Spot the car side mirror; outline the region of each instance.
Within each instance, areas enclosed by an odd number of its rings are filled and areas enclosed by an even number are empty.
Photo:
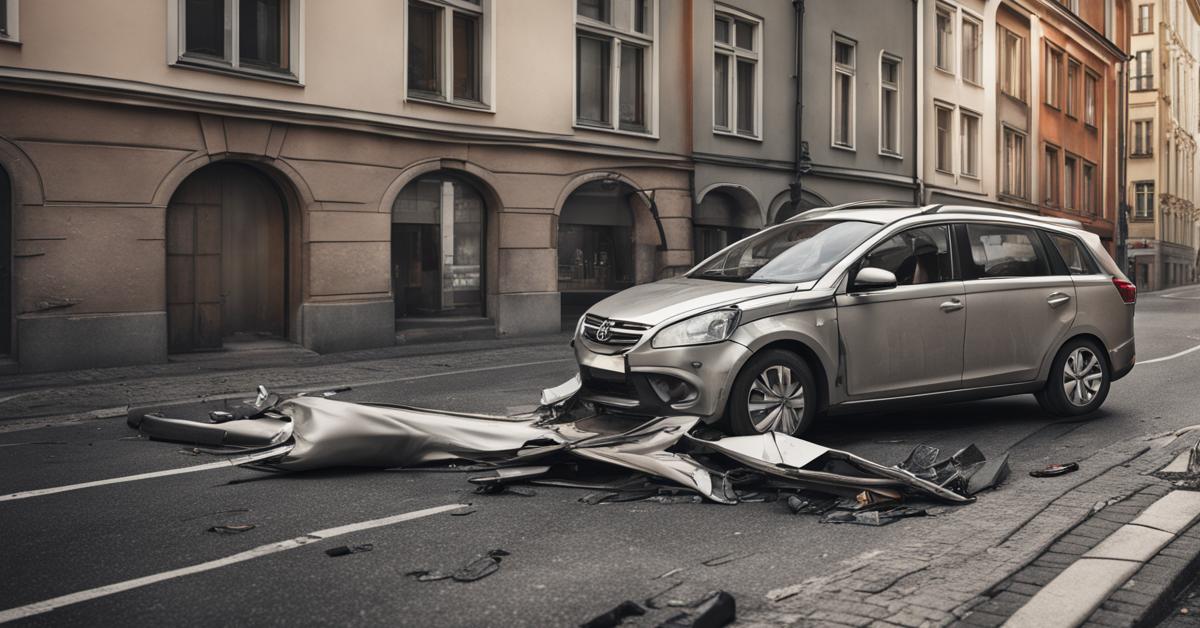
[[[874,291],[890,289],[897,287],[897,279],[894,273],[888,270],[872,267],[867,267],[858,271],[853,282],[853,288],[857,291]]]

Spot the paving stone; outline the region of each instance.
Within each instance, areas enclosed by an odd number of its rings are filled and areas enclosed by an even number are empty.
[[[1140,568],[1132,578],[1134,581],[1149,584],[1164,586],[1169,586],[1178,574],[1173,570],[1151,564],[1146,564]]]
[[[1039,586],[1044,586],[1056,577],[1060,572],[1058,570],[1041,567],[1027,567],[1019,572],[1013,577],[1014,581]]]
[[[1007,587],[1007,590],[1017,593],[1029,596],[1035,595],[1040,589],[1040,587],[1024,583],[1014,582]]]
[[[1123,586],[1112,594],[1109,599],[1115,601],[1138,605],[1145,607],[1150,605],[1156,601],[1156,597],[1147,593]],[[1136,579],[1136,573],[1134,577],[1130,582],[1134,582]]]
[[[1089,617],[1083,626],[1103,626],[1107,628],[1129,628],[1135,624],[1137,618],[1106,610],[1098,610]]]
[[[1049,552],[1039,557],[1034,563],[1034,565],[1061,569],[1066,567],[1078,559],[1079,555],[1073,555]]]
[[[1162,497],[1147,508],[1132,523],[1141,525],[1176,534],[1191,526],[1200,516],[1200,492],[1176,490]]]
[[[1139,617],[1146,609],[1144,605],[1126,603],[1114,600],[1111,597],[1100,605],[1101,609],[1118,613],[1134,617]]]
[[[1007,616],[997,614],[984,611],[973,611],[962,619],[963,623],[974,626],[978,626],[987,628],[1001,626],[1007,620]]]
[[[1160,553],[1150,560],[1149,564],[1164,567],[1171,570],[1180,571],[1184,570],[1188,565],[1190,561],[1186,558],[1167,555]]]
[[[1074,542],[1064,539],[1056,542],[1049,547],[1047,551],[1077,556],[1082,554],[1095,545],[1095,542],[1090,542],[1083,539],[1078,539]]]
[[[1129,524],[1119,529],[1095,547],[1083,554],[1083,558],[1101,558],[1142,562],[1147,561],[1174,538],[1171,533],[1145,527]]]
[[[1047,625],[1064,626],[1075,626],[1087,619],[1108,595],[1137,571],[1137,564],[1128,561],[1082,558],[1062,573],[1009,618],[1007,625],[1013,628],[1040,628]]]

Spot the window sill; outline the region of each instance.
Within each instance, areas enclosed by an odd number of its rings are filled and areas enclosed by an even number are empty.
[[[452,108],[485,113],[495,113],[495,109],[490,105],[482,102],[472,101],[457,101],[448,100],[432,96],[426,96],[422,94],[415,94],[411,92],[407,94],[407,101],[435,106]]]
[[[950,68],[946,68],[939,66],[935,64],[934,69],[939,72],[953,77],[957,76],[954,70]]]
[[[977,183],[981,182],[981,175],[977,174],[972,174],[963,172],[965,173],[960,173],[960,177]]]
[[[851,145],[846,145],[834,143],[831,143],[831,148],[853,153],[857,152],[855,147]]]
[[[762,136],[740,133],[729,130],[714,128],[712,133],[717,136],[726,137],[760,143],[763,141]]]
[[[22,43],[19,39],[8,36],[0,36],[0,45],[8,45],[17,47],[21,47]]]
[[[1154,157],[1153,153],[1131,153],[1129,158],[1138,159],[1145,159]]]
[[[949,176],[954,176],[953,171],[940,168],[935,166],[934,171],[937,173]]]
[[[595,131],[597,132],[628,136],[637,138],[659,140],[659,135],[647,131],[643,132],[633,131],[606,126],[594,125],[583,122],[576,121],[572,126],[577,130]]]
[[[170,66],[184,69],[216,73],[238,78],[264,81],[299,87],[305,86],[297,76],[289,72],[276,72],[240,67],[236,68],[227,64],[200,59],[181,57]]]
[[[878,155],[882,157],[896,160],[903,161],[904,157],[901,153],[885,150],[887,149],[882,149],[878,151]]]
[[[1010,100],[1023,106],[1028,107],[1028,103],[1023,97],[1014,95],[1007,92],[1001,91],[1001,95]]]
[[[964,77],[963,79],[963,83],[969,86],[978,88],[983,89],[984,85],[980,82],[971,80]]]

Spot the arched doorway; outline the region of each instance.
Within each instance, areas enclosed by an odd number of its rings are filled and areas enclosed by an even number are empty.
[[[697,206],[693,217],[695,262],[699,262],[730,244],[750,235],[762,227],[762,220],[756,207],[723,190],[714,190],[707,193]]]
[[[485,315],[485,262],[486,204],[479,190],[463,178],[450,173],[440,172],[423,176],[406,185],[392,205],[392,276],[396,320],[435,316],[480,317]]]
[[[630,199],[636,193],[632,187],[613,179],[586,183],[574,191],[564,203],[558,222],[558,279],[564,327],[571,327],[587,308],[607,296],[632,285],[634,281],[633,213]]]
[[[13,304],[12,299],[13,277],[13,197],[10,179],[4,169],[0,167],[0,356],[12,355],[13,351]]]
[[[207,166],[189,176],[173,194],[167,210],[167,282],[168,350],[174,352],[220,349],[226,341],[263,337],[284,337],[287,331],[286,300],[287,236],[286,204],[275,185],[262,173],[249,166],[233,163],[221,163]]]
[[[773,224],[780,224],[797,215],[811,209],[822,207],[826,207],[831,204],[820,196],[808,190],[803,190],[801,196],[799,206],[790,200],[783,202],[777,209],[774,216]]]

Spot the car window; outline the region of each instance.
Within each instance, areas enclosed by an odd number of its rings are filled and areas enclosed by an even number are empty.
[[[872,267],[888,270],[896,275],[898,286],[933,283],[953,280],[953,269],[950,248],[949,226],[938,225],[906,230],[886,240],[871,250],[859,264],[859,268]]]
[[[802,220],[788,223],[767,229],[729,246],[707,262],[690,271],[688,277],[735,282],[769,282],[790,283],[817,279],[855,247],[880,229],[878,224],[859,221]]]
[[[1049,265],[1034,230],[1000,225],[968,224],[967,231],[970,250],[969,266],[973,277],[982,278],[1024,277],[1049,275]]]
[[[1071,275],[1095,274],[1096,270],[1088,255],[1082,249],[1082,245],[1071,237],[1050,233],[1048,235],[1067,267]]]

